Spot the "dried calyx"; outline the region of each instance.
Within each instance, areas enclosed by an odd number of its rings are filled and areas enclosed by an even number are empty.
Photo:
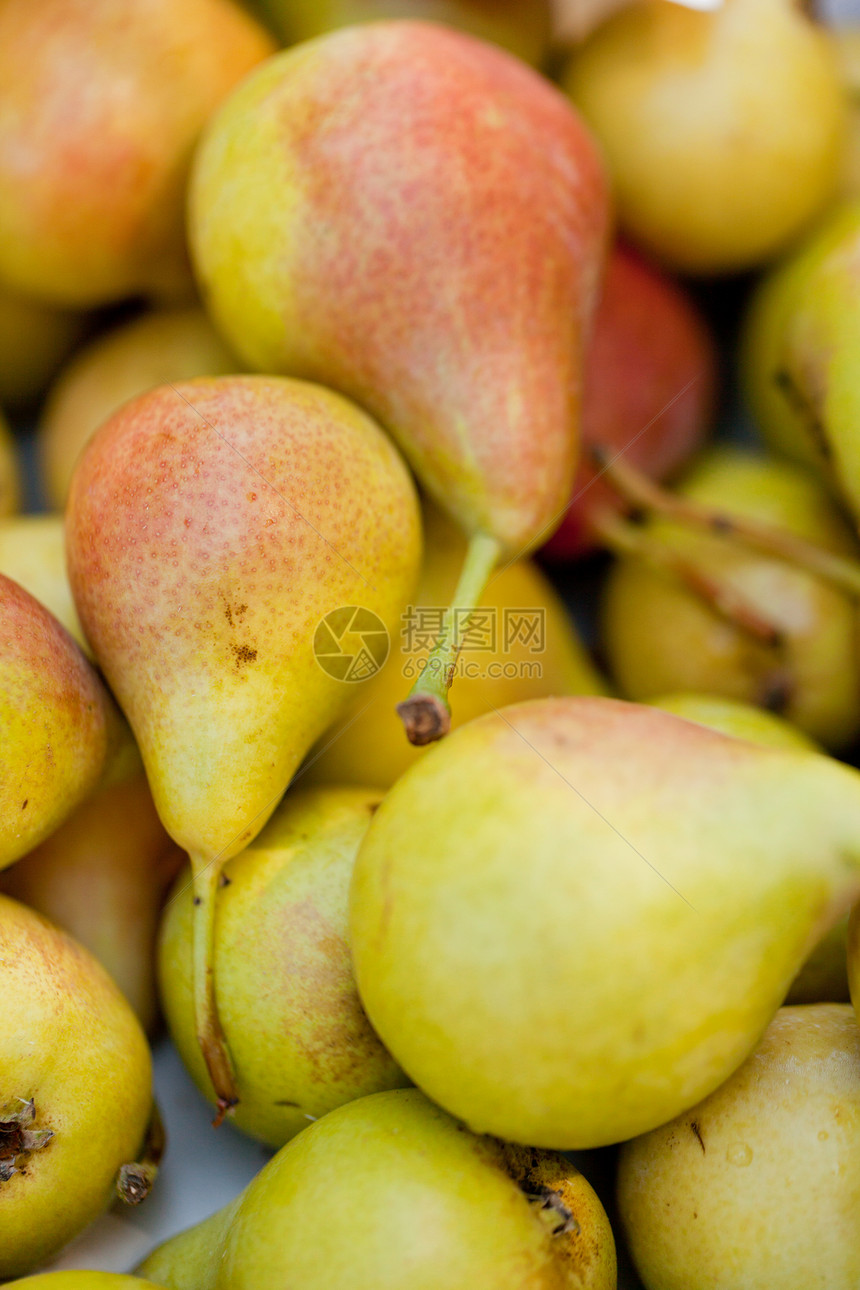
[[[16,1098],[0,1109],[0,1183],[8,1181],[14,1174],[21,1172],[31,1153],[44,1149],[55,1135],[51,1129],[35,1128],[36,1110],[33,1099]]]

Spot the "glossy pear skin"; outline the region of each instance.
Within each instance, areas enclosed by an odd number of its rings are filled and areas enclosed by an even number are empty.
[[[310,1290],[349,1285],[354,1290],[402,1290],[407,1277],[410,1290],[473,1290],[477,1286],[505,1290],[609,1290],[616,1285],[614,1243],[606,1216],[590,1186],[567,1160],[549,1153],[525,1151],[471,1135],[415,1089],[376,1094],[336,1110],[286,1144],[227,1211],[154,1251],[138,1271],[173,1290],[257,1290],[294,1283]],[[544,1210],[526,1197],[544,1188],[556,1193],[563,1210]],[[339,1216],[336,1240],[331,1236],[331,1214]]]
[[[155,980],[155,942],[160,908],[165,892],[185,858],[160,824],[145,777],[141,774],[101,789],[86,800],[57,831],[0,876],[0,890],[21,901],[66,930],[95,955],[121,989],[147,1031],[153,1031],[158,1015]]]
[[[562,81],[603,145],[615,183],[621,225],[631,238],[676,268],[699,273],[729,272],[757,264],[778,252],[824,207],[835,191],[843,147],[844,103],[836,59],[828,38],[793,0],[730,0],[706,14],[663,0],[644,0],[609,18],[575,55]]]
[[[54,615],[88,656],[90,651],[77,615],[66,570],[64,524],[62,514],[11,515],[0,523],[0,572],[20,585]]]
[[[395,448],[369,419],[339,396],[305,383],[262,377],[224,377],[159,388],[124,406],[93,439],[76,472],[66,518],[71,585],[85,630],[138,739],[159,814],[172,838],[193,856],[225,860],[242,849],[263,826],[309,746],[352,696],[350,687],[325,673],[312,654],[315,629],[327,612],[355,604],[375,611],[393,632],[413,582],[419,558],[419,518],[414,489]]]
[[[229,885],[219,893],[215,939],[215,971],[218,1011],[235,1068],[240,1101],[231,1120],[237,1127],[276,1148],[282,1145],[312,1121],[354,1098],[410,1083],[372,1031],[360,1005],[352,971],[348,939],[348,893],[355,853],[382,795],[373,790],[335,787],[308,790],[292,788],[262,833],[224,868]],[[163,918],[159,952],[160,993],[171,1034],[190,1073],[205,1095],[215,1100],[195,1034],[192,991],[192,891],[188,869],[178,879]]]
[[[607,687],[579,638],[563,603],[537,565],[521,559],[495,572],[480,602],[494,613],[495,646],[464,650],[458,662],[453,691],[452,729],[486,712],[514,702],[551,695],[607,693]],[[425,509],[425,551],[421,574],[412,601],[411,618],[405,619],[381,672],[361,689],[348,713],[325,734],[306,764],[302,782],[338,784],[371,784],[386,789],[426,751],[405,741],[395,707],[429,651],[427,626],[438,622],[440,611],[450,600],[465,553],[465,542],[456,529],[433,508]],[[523,634],[506,646],[505,631],[518,614],[523,624]],[[533,627],[535,636],[525,635]]]
[[[142,1144],[151,1107],[151,1059],[145,1037],[129,1005],[99,963],[70,937],[16,901],[0,895],[0,979],[3,1001],[3,1025],[0,1037],[0,1116],[18,1099],[34,1102],[33,1130],[50,1130],[54,1136],[40,1149],[19,1158],[17,1171],[0,1184],[0,1277],[21,1276],[48,1260],[109,1205],[120,1166],[135,1161]]]
[[[715,344],[691,297],[677,283],[622,244],[615,247],[609,260],[585,365],[582,423],[583,453],[574,478],[569,505],[559,526],[544,548],[545,555],[555,559],[567,559],[590,550],[599,542],[589,525],[589,518],[602,507],[620,508],[620,499],[587,454],[590,447],[603,448],[645,471],[651,478],[664,479],[678,471],[702,445],[713,420],[717,366]]]
[[[261,7],[288,44],[306,40],[337,28],[357,23],[400,18],[421,18],[466,31],[483,40],[498,44],[535,66],[541,62],[547,50],[550,26],[550,5],[547,0],[530,0],[527,5],[518,0],[261,0]]]
[[[94,1271],[63,1271],[59,1272],[45,1273],[8,1283],[7,1290],[13,1290],[17,1287],[23,1287],[27,1290],[159,1290],[154,1284],[132,1276]]]
[[[201,376],[216,376],[237,371],[241,367],[214,330],[202,308],[196,307],[151,311],[102,335],[80,351],[60,374],[52,388],[40,421],[38,440],[43,480],[51,502],[61,510],[65,505],[74,468],[83,449],[97,428],[123,403],[155,386]]]
[[[611,673],[623,694],[638,701],[672,689],[698,690],[771,707],[828,748],[844,748],[860,730],[860,664],[857,653],[858,609],[853,599],[837,587],[778,558],[758,553],[740,542],[697,531],[678,523],[661,520],[649,524],[647,531],[708,576],[721,579],[780,633],[781,640],[772,646],[722,618],[704,599],[672,576],[652,569],[638,556],[623,557],[612,570],[604,591],[603,634]],[[786,462],[756,457],[734,447],[714,449],[687,475],[680,494],[724,512],[756,519],[832,551],[856,556],[856,545],[825,489],[811,476]]]
[[[0,743],[3,747],[5,768],[0,791],[0,868],[10,864],[51,834],[96,787],[122,741],[122,723],[115,706],[97,674],[62,625],[18,584],[0,574],[0,622],[3,626],[0,653]]]
[[[476,1130],[559,1149],[594,1147],[624,1139],[669,1119],[713,1090],[748,1055],[814,943],[850,904],[860,886],[857,813],[860,808],[860,775],[823,756],[773,750],[727,737],[653,709],[602,698],[567,698],[516,705],[463,726],[396,783],[375,816],[356,861],[351,898],[351,930],[354,964],[362,1002],[383,1042],[421,1089]]]
[[[238,80],[275,47],[263,29],[232,0],[126,0],[120,12],[112,0],[7,0],[0,14],[0,82],[5,86],[0,114],[0,279],[15,289],[61,305],[92,306],[144,291],[188,291],[188,277],[183,240],[184,190],[191,150],[210,113]]]
[[[857,1239],[857,1216],[860,1211],[860,1031],[850,1006],[822,1004],[780,1009],[747,1062],[719,1089],[679,1118],[621,1147],[618,1184],[619,1210],[637,1268],[646,1290],[802,1290],[819,1283],[831,1290],[854,1290],[860,1280],[860,1246]],[[789,1197],[796,1182],[802,1182],[802,1222]]]
[[[562,96],[545,80],[502,51],[442,27],[416,22],[389,22],[344,29],[279,55],[251,75],[216,116],[197,155],[190,196],[190,239],[201,290],[224,337],[251,366],[321,381],[357,400],[393,434],[425,488],[468,533],[485,533],[520,555],[555,523],[568,497],[580,397],[582,352],[595,301],[607,223],[606,185],[602,165],[589,135]]]

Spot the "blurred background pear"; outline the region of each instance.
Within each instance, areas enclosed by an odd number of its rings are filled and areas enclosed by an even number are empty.
[[[603,640],[612,675],[626,697],[641,701],[670,690],[695,690],[771,707],[828,748],[843,748],[860,730],[860,659],[857,648],[858,612],[855,600],[839,587],[782,559],[757,552],[734,538],[718,535],[661,517],[645,524],[643,534],[717,588],[716,596],[736,599],[774,633],[770,640],[719,613],[712,604],[670,572],[653,567],[641,554],[623,555],[611,571],[603,594]],[[704,455],[679,489],[681,496],[735,515],[757,519],[827,550],[855,557],[856,545],[825,490],[813,477],[788,462],[758,457],[734,447],[719,447]]]
[[[51,389],[41,417],[39,432],[39,449],[44,487],[50,502],[60,510],[65,505],[72,474],[81,451],[97,428],[123,403],[153,387],[200,376],[224,375],[242,370],[242,365],[236,360],[216,332],[202,308],[196,307],[148,312],[101,335],[76,354],[59,375]]]
[[[490,613],[462,651],[453,685],[452,728],[512,702],[549,695],[607,693],[607,686],[584,647],[561,599],[540,569],[529,560],[518,560],[494,573],[479,604]],[[382,670],[360,689],[350,710],[319,742],[303,774],[304,782],[369,784],[386,789],[426,751],[407,743],[395,708],[418,673],[441,626],[441,615],[456,585],[467,543],[460,532],[431,505],[425,505],[425,549],[419,583]]]
[[[57,618],[87,655],[91,654],[77,615],[66,570],[63,518],[59,513],[12,515],[0,521],[0,572],[18,583]]]
[[[41,398],[49,382],[65,358],[83,334],[89,321],[85,315],[48,306],[37,300],[0,288],[0,405],[16,411],[30,407]]]
[[[842,157],[845,122],[844,97],[835,53],[826,35],[794,0],[727,0],[712,12],[697,12],[665,0],[644,0],[611,17],[575,52],[562,82],[601,142],[614,181],[621,230],[672,266],[694,273],[732,272],[759,264],[780,251],[823,209],[836,191]]]
[[[14,514],[19,508],[21,499],[22,483],[14,438],[1,412],[0,414],[0,517]]]

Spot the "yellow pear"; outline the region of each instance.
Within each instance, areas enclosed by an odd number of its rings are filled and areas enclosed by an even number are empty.
[[[144,1281],[132,1276],[94,1271],[82,1271],[76,1270],[45,1273],[7,1283],[6,1290],[15,1290],[18,1286],[28,1290],[160,1290],[153,1283]]]
[[[0,572],[20,585],[54,615],[76,641],[86,655],[90,653],[75,607],[66,569],[63,517],[56,513],[10,516],[0,521]]]
[[[152,1101],[150,1056],[145,1036],[131,1008],[103,968],[84,948],[36,913],[0,895],[0,1208],[0,1279],[23,1275],[45,1262],[107,1207],[115,1193],[121,1167],[136,1162],[144,1142]]]
[[[218,1012],[234,1064],[239,1100],[232,1120],[238,1128],[278,1148],[313,1120],[357,1097],[410,1083],[371,1030],[359,1001],[352,970],[348,939],[348,892],[355,854],[382,794],[368,789],[324,787],[291,791],[254,842],[225,866],[226,888],[220,893],[216,918],[214,956]],[[190,1073],[205,1096],[215,1099],[195,1033],[192,982],[192,887],[188,870],[179,875],[162,923],[159,953],[160,994],[171,1035]]]
[[[351,945],[361,1000],[379,1036],[420,1089],[475,1130],[556,1149],[588,1148],[622,1140],[664,1122],[711,1092],[749,1055],[811,948],[860,894],[860,773],[818,753],[775,749],[732,738],[655,709],[604,698],[578,697],[520,703],[462,726],[401,778],[384,799],[358,852],[351,891]]]
[[[720,1088],[680,1117],[621,1147],[618,1179],[618,1208],[635,1263],[646,1290],[807,1290],[816,1285],[832,1290],[855,1290],[860,1283],[860,1030],[850,1006],[822,1004],[780,1009],[749,1059]]]
[[[184,858],[159,821],[145,777],[139,772],[126,780],[108,785],[92,794],[54,833],[0,876],[1,890],[43,914],[72,935],[98,958],[120,987],[147,1031],[154,1029],[158,1014],[155,980],[155,940],[161,904],[167,888]]]
[[[612,1233],[602,1205],[582,1175],[563,1157],[473,1136],[415,1089],[401,1089],[360,1099],[329,1114],[288,1143],[227,1209],[157,1249],[137,1271],[171,1290],[278,1290],[292,1284],[307,1290],[405,1290],[606,1290],[616,1290],[616,1260]]]
[[[42,474],[48,498],[59,510],[65,506],[72,474],[81,452],[97,428],[121,405],[146,390],[162,384],[202,376],[213,376],[241,370],[241,365],[222,342],[201,307],[148,312],[98,337],[74,356],[55,381],[42,414],[37,435]]]
[[[509,703],[551,695],[606,693],[607,687],[585,649],[562,602],[537,565],[521,559],[500,569],[491,579],[479,603],[487,611],[473,626],[459,658],[453,683],[456,702],[452,714],[452,728]],[[374,785],[386,789],[427,750],[405,741],[395,706],[402,696],[404,681],[411,684],[423,666],[441,626],[441,618],[455,587],[466,549],[466,540],[434,507],[425,508],[425,551],[419,583],[382,670],[359,693],[345,716],[326,732],[303,771],[303,782]]]

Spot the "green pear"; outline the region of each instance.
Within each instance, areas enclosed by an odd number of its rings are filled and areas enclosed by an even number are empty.
[[[293,1285],[309,1290],[348,1286],[353,1290],[455,1290],[615,1290],[615,1247],[606,1214],[586,1180],[563,1157],[473,1136],[415,1089],[376,1094],[335,1110],[286,1144],[228,1209],[156,1250],[137,1271],[171,1290],[258,1290]]]
[[[146,1135],[152,1100],[150,1055],[145,1036],[131,1008],[103,968],[83,947],[37,914],[5,896],[0,896],[0,1231],[0,1279],[24,1275],[53,1257],[67,1242],[106,1209],[115,1193],[121,1168],[137,1160]]]
[[[247,78],[212,119],[196,157],[190,196],[190,244],[203,294],[224,337],[251,366],[321,381],[366,406],[393,435],[425,488],[471,538],[463,572],[437,645],[401,712],[411,741],[423,744],[443,735],[450,724],[447,684],[472,611],[495,564],[525,554],[551,535],[569,500],[579,413],[584,348],[593,314],[607,231],[607,182],[599,154],[576,113],[548,81],[503,51],[439,24],[393,20],[344,28],[277,55]]]
[[[76,612],[66,569],[64,527],[62,514],[19,514],[0,521],[0,572],[18,583],[55,616],[80,646],[86,655],[90,652]]]
[[[541,64],[547,51],[550,29],[550,5],[547,0],[530,0],[524,5],[521,0],[259,0],[260,7],[287,44],[307,40],[337,28],[357,23],[397,18],[420,18],[446,24],[507,48],[525,61],[534,65]]]
[[[14,581],[0,574],[0,742],[4,750],[4,773],[0,787],[0,870],[28,852],[51,834],[100,783],[125,740],[122,720],[103,684],[74,641],[54,616]]]
[[[265,824],[310,746],[355,696],[354,684],[385,651],[408,599],[420,560],[420,517],[414,485],[395,447],[372,420],[345,399],[316,385],[276,377],[242,376],[194,380],[160,387],[124,405],[94,436],[76,469],[67,511],[69,577],[84,630],[138,740],[157,810],[167,830],[192,860],[195,898],[194,981],[197,1032],[221,1104],[233,1104],[237,1092],[217,1020],[211,967],[216,894],[222,865],[251,841]]]
[[[821,576],[720,533],[696,529],[680,521],[662,517],[649,520],[643,530],[647,541],[685,563],[698,579],[715,587],[715,605],[669,570],[651,566],[649,550],[622,555],[606,583],[603,606],[603,638],[610,670],[622,693],[639,702],[671,689],[701,691],[771,707],[828,748],[844,748],[860,731],[860,658],[857,651],[858,610],[855,597]],[[825,490],[813,477],[788,462],[757,457],[732,446],[711,450],[688,475],[678,494],[682,499],[766,524],[783,533],[815,544],[818,549],[854,559],[857,548]],[[769,629],[764,638],[718,612],[728,594]]]
[[[200,306],[195,307],[153,310],[108,331],[80,350],[59,374],[50,391],[40,418],[37,438],[42,476],[50,502],[61,510],[65,505],[74,468],[83,448],[97,428],[123,403],[157,385],[202,376],[229,375],[242,367],[227,348]]]
[[[558,1149],[589,1148],[623,1140],[664,1122],[712,1091],[749,1055],[809,951],[860,892],[860,773],[818,753],[774,749],[731,738],[658,710],[600,697],[543,699],[510,707],[462,726],[394,785],[374,818],[356,861],[351,894],[351,942],[362,1004],[385,1045],[421,1089],[474,1130]]]
[[[410,1083],[374,1034],[362,1010],[353,977],[348,940],[348,892],[355,854],[382,795],[374,790],[335,787],[304,790],[292,789],[255,842],[224,866],[225,889],[220,893],[215,925],[214,964],[219,1015],[234,1066],[239,1102],[232,1119],[236,1127],[277,1148],[314,1120],[352,1099]],[[160,995],[171,1035],[190,1073],[205,1096],[215,1099],[195,1033],[192,982],[192,887],[188,871],[180,874],[163,918],[159,952]]]
[[[775,714],[753,705],[712,695],[679,693],[660,697],[647,701],[654,706],[737,738],[744,738],[770,747],[821,752],[820,747],[795,727]],[[849,998],[846,968],[847,915],[821,938],[793,981],[786,997],[788,1003],[844,1002]]]
[[[633,240],[678,269],[699,273],[733,272],[765,261],[791,242],[835,195],[841,161],[845,126],[844,98],[835,54],[826,33],[795,0],[730,0],[718,5],[683,6],[662,0],[641,0],[603,23],[574,55],[561,80],[602,144],[614,180],[620,224]]]
[[[140,767],[138,773],[97,790],[49,837],[0,876],[0,890],[43,914],[91,951],[109,971],[148,1032],[154,1031],[158,1018],[155,973],[155,941],[162,900],[184,858],[159,821],[146,780]]]
[[[681,1116],[620,1148],[617,1204],[635,1264],[647,1290],[807,1290],[816,1285],[832,1290],[855,1290],[860,1282],[860,1030],[850,1006],[822,1004],[780,1009],[748,1060],[715,1092]]]
[[[6,1290],[13,1290],[17,1287],[23,1287],[27,1290],[160,1290],[151,1282],[146,1282],[136,1277],[95,1271],[63,1271],[39,1274],[7,1284]]]

